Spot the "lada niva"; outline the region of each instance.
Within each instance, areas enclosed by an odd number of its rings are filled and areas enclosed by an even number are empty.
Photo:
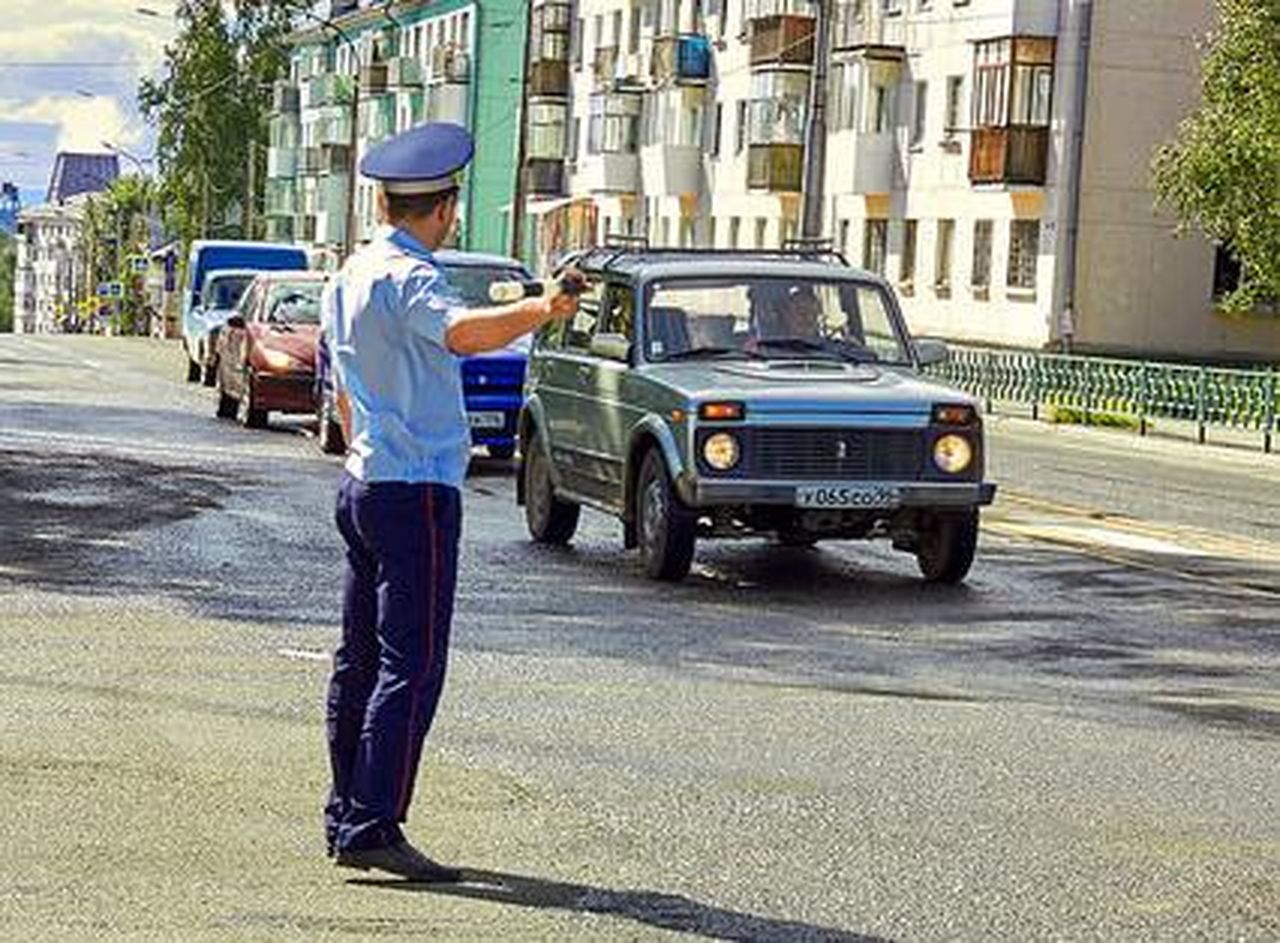
[[[531,353],[520,427],[521,459],[516,491],[534,541],[561,545],[571,540],[584,504],[621,518],[626,546],[637,548],[649,576],[678,581],[689,572],[697,539],[762,536],[805,547],[821,540],[883,538],[915,556],[926,581],[957,584],[968,574],[976,549],[980,508],[993,502],[996,486],[984,480],[984,440],[978,405],[971,397],[922,378],[921,369],[948,356],[945,344],[910,338],[893,292],[883,280],[817,252],[625,249],[596,249],[573,260],[589,282],[576,319],[543,331]]]

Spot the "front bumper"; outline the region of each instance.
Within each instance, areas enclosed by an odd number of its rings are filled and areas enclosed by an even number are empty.
[[[736,506],[747,505],[796,506],[796,490],[801,487],[829,485],[828,481],[762,481],[716,480],[686,476],[677,482],[677,490],[684,503],[692,507]],[[897,489],[900,496],[899,508],[960,508],[990,505],[995,500],[996,484],[983,482],[858,482],[848,481],[840,484],[863,486],[885,485]]]

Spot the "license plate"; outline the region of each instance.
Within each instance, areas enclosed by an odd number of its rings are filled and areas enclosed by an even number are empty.
[[[504,428],[506,420],[503,412],[478,411],[469,413],[469,424],[472,429],[490,430]]]
[[[884,485],[873,485],[865,486],[833,484],[797,487],[795,499],[796,506],[804,508],[859,509],[879,509],[897,507],[902,497],[898,488]]]

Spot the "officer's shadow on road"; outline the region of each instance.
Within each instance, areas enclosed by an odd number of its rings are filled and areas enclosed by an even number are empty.
[[[680,895],[638,890],[616,890],[507,873],[466,869],[463,884],[420,884],[397,879],[351,879],[348,884],[398,891],[458,897],[530,908],[556,910],[621,918],[665,930],[690,934],[713,940],[755,941],[782,940],[828,941],[832,943],[887,943],[885,938],[721,908]]]

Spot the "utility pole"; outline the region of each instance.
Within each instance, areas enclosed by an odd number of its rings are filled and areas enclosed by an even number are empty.
[[[828,76],[831,46],[831,25],[833,10],[833,0],[817,0],[817,10],[814,66],[811,80],[805,148],[805,165],[802,184],[803,208],[801,235],[806,240],[821,239],[823,232],[823,205],[825,197],[825,161],[827,136],[826,115]]]
[[[523,261],[526,193],[526,170],[528,127],[528,103],[529,81],[534,15],[534,2],[528,2],[527,9],[521,68],[521,88],[518,118],[518,135],[514,189],[511,212],[510,256]]]

